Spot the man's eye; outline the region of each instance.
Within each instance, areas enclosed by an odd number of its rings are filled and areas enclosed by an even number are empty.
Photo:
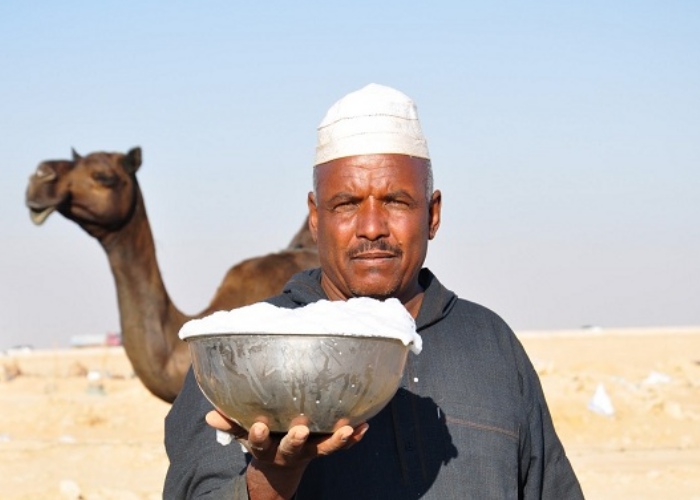
[[[344,202],[336,204],[334,207],[334,211],[339,212],[345,212],[353,210],[356,205],[355,203],[348,201],[349,202]]]
[[[404,208],[409,206],[409,203],[403,200],[393,199],[392,200],[388,200],[386,203],[387,206],[397,208]]]

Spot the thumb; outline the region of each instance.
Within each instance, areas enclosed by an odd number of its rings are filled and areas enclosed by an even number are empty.
[[[216,429],[227,432],[233,432],[240,427],[222,415],[222,414],[215,410],[212,410],[206,414],[205,420],[207,424]]]

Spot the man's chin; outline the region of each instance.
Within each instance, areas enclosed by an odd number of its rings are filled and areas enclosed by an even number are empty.
[[[351,272],[345,274],[349,290],[355,297],[369,297],[379,299],[386,299],[395,296],[400,287],[401,281],[397,278],[401,271],[391,260],[379,262],[383,265],[369,265],[364,261],[352,261],[353,267]]]
[[[351,287],[350,292],[356,297],[368,297],[380,300],[384,300],[396,296],[396,287],[387,287],[385,282],[384,284],[372,286],[364,285],[358,285]]]

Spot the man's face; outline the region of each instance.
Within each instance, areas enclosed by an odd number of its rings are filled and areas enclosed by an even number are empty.
[[[440,191],[435,191],[430,201],[426,198],[427,160],[401,155],[384,154],[357,156],[337,159],[317,167],[316,200],[313,193],[309,193],[310,226],[312,234],[317,241],[322,271],[322,285],[330,299],[337,300],[360,296],[368,296],[381,299],[397,296],[404,303],[421,291],[418,281],[418,275],[426,256],[428,241],[434,237],[439,225],[441,204]]]

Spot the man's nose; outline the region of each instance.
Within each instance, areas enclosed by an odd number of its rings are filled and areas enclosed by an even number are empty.
[[[362,203],[357,217],[357,237],[367,239],[373,241],[388,236],[388,228],[387,211],[380,201],[371,198]]]

